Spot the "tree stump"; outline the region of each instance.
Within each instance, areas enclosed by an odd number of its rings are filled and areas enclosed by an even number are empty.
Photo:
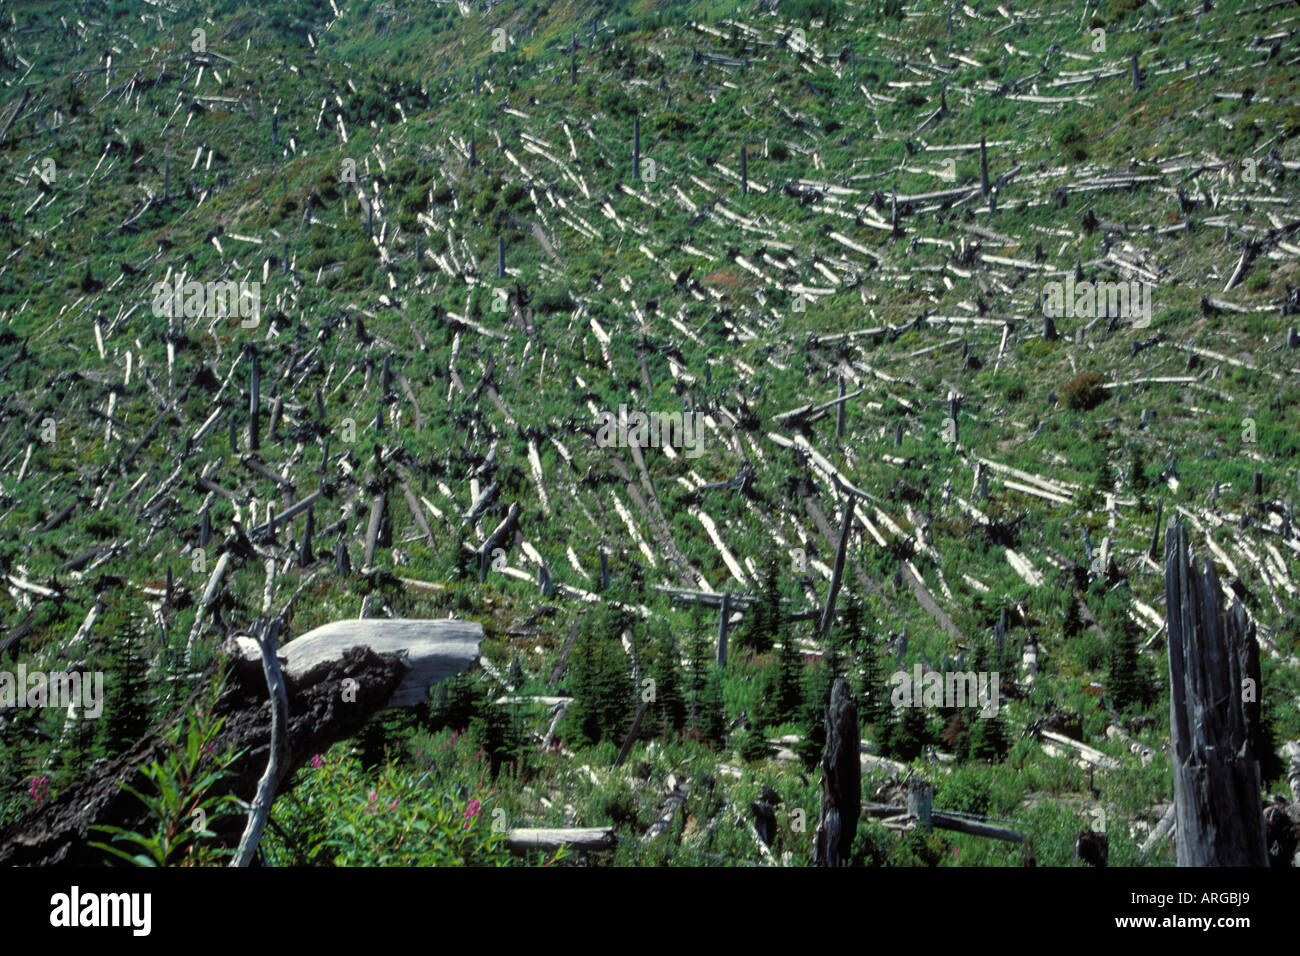
[[[1165,570],[1171,702],[1171,736],[1177,829],[1178,866],[1265,866],[1267,862],[1260,792],[1260,772],[1255,753],[1259,730],[1259,655],[1254,626],[1237,598],[1225,610],[1213,562],[1203,561],[1199,571],[1190,558],[1185,527],[1180,519],[1172,523],[1166,537]]]
[[[832,688],[830,702],[825,713],[827,743],[821,760],[822,774],[822,792],[819,822],[815,836],[815,855],[819,866],[840,867],[847,863],[856,833],[861,806],[861,767],[859,755],[859,734],[858,711],[848,683],[842,678],[837,678]]]

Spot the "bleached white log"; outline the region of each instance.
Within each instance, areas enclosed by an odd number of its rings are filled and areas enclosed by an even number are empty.
[[[506,846],[514,853],[524,853],[535,851],[553,851],[563,847],[587,851],[612,849],[617,842],[613,828],[515,828],[507,832]]]
[[[363,646],[379,654],[403,654],[410,669],[387,702],[389,708],[417,705],[427,700],[429,687],[446,678],[465,671],[479,659],[484,628],[476,622],[448,619],[427,620],[394,618],[345,620],[324,625],[282,646],[278,654],[284,661],[284,674],[290,678],[297,678],[316,666],[340,659],[352,647]],[[240,652],[251,661],[259,657],[256,644],[250,637],[235,639]]]

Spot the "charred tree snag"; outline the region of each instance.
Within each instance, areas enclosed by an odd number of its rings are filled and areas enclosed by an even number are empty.
[[[819,822],[815,836],[815,856],[819,866],[840,867],[847,863],[856,832],[861,806],[861,774],[858,712],[848,683],[842,678],[837,678],[832,688],[830,703],[825,714],[827,741],[822,760],[822,793]]]
[[[296,768],[337,741],[354,736],[373,715],[387,708],[411,706],[427,700],[430,686],[447,677],[468,670],[479,657],[482,627],[466,620],[343,620],[326,625],[282,646],[278,651],[287,702],[286,756],[281,765],[280,780],[290,777]],[[120,755],[96,765],[88,775],[0,831],[0,866],[102,865],[105,854],[89,844],[101,837],[89,827],[105,824],[148,833],[153,824],[141,802],[121,787],[123,783],[138,789],[149,786],[141,771],[166,753],[167,735],[157,728]],[[251,803],[268,762],[272,730],[260,650],[250,637],[230,641],[230,674],[214,710],[225,719],[222,738],[243,754],[209,794],[231,793]],[[245,826],[242,816],[212,821],[217,845],[235,847]],[[170,720],[183,719],[183,707]]]
[[[633,178],[634,182],[640,182],[640,126],[639,113],[634,116],[633,158]]]
[[[260,380],[258,355],[255,349],[250,348],[249,353],[251,368],[250,394],[248,422],[249,432],[249,449],[254,452],[259,451],[259,416],[260,394]]]
[[[985,136],[981,135],[980,142],[980,182],[981,196],[987,198],[990,193],[990,185]]]
[[[725,591],[720,600],[720,612],[718,630],[716,657],[716,663],[718,668],[725,668],[727,660],[729,623],[732,610],[732,595]]]
[[[1215,566],[1207,560],[1199,571],[1190,557],[1185,527],[1180,520],[1173,522],[1166,536],[1165,573],[1171,703],[1171,736],[1177,828],[1177,857],[1179,866],[1267,866],[1260,792],[1260,771],[1255,752],[1259,727],[1259,658],[1254,626],[1237,598],[1225,610]]]

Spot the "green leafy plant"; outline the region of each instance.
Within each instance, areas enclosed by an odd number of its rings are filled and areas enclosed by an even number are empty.
[[[439,784],[430,772],[388,762],[374,777],[366,772],[355,752],[337,750],[326,758],[317,757],[301,772],[298,784],[275,806],[267,836],[267,852],[273,863],[352,866],[501,866],[511,861],[506,834],[488,802],[486,764],[482,765],[479,796],[470,797],[468,786]],[[565,858],[562,851],[547,857],[553,863]],[[461,747],[470,746],[462,736]]]
[[[239,811],[240,800],[231,794],[212,793],[217,784],[229,775],[231,766],[241,753],[220,749],[220,735],[226,718],[215,716],[215,704],[225,683],[225,671],[215,678],[206,699],[199,702],[183,721],[178,721],[168,730],[166,755],[140,770],[147,785],[138,789],[124,782],[121,786],[144,804],[156,824],[152,833],[141,833],[114,826],[91,827],[111,836],[111,843],[93,842],[93,846],[138,866],[213,865],[229,852],[200,842],[215,835],[211,825],[218,819]],[[113,844],[133,845],[137,853]]]

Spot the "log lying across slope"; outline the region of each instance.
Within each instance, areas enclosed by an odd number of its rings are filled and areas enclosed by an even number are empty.
[[[435,682],[468,669],[478,659],[482,625],[462,620],[396,620],[342,621],[323,626],[279,649],[288,701],[288,753],[286,778],[299,766],[337,741],[354,736],[373,715],[386,708],[422,702]],[[36,808],[0,832],[0,865],[95,865],[105,862],[105,853],[88,845],[104,837],[89,827],[107,825],[150,833],[153,826],[139,800],[122,789],[121,783],[148,793],[141,769],[164,756],[168,745],[164,728],[156,728],[128,750],[93,769],[83,780],[62,790],[55,799]],[[218,788],[251,802],[266,764],[271,733],[268,696],[259,657],[248,655],[249,644],[236,643],[227,684],[216,704],[216,716],[224,717],[223,740],[242,753]],[[233,816],[212,825],[219,844],[233,846],[239,839],[244,817]]]

